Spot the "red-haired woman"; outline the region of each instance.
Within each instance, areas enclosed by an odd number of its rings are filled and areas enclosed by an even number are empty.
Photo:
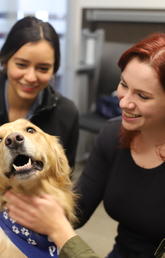
[[[165,179],[165,79],[165,33],[148,35],[149,36],[126,51],[121,57],[119,61],[119,66],[121,69],[121,79],[117,88],[117,92],[122,112],[121,133],[117,133],[120,124],[119,120],[110,121],[99,136],[93,151],[87,165],[78,182],[77,190],[81,197],[79,201],[79,210],[80,210],[78,227],[82,226],[90,217],[100,202],[103,201],[106,212],[114,219],[119,222],[115,246],[113,251],[109,254],[108,258],[153,258],[158,245],[165,236],[165,210],[164,206],[165,194],[165,189],[164,185]]]

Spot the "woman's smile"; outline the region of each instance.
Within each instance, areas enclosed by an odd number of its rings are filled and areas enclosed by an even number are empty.
[[[137,118],[141,117],[141,115],[130,113],[129,113],[125,111],[122,112],[124,113],[122,113],[124,117],[131,118]]]
[[[36,90],[41,86],[39,85],[30,85],[19,83],[20,87],[20,89],[26,92],[32,92]]]

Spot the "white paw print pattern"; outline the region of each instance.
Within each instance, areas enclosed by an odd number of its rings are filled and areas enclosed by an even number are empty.
[[[27,242],[32,245],[37,245],[36,241],[30,238],[29,239],[28,237]]]
[[[3,217],[7,220],[9,217],[7,212],[5,210],[3,213]]]
[[[23,227],[22,229],[21,227],[21,231],[22,235],[29,236],[30,235],[29,230]]]
[[[13,224],[12,229],[15,234],[19,234],[20,233],[19,228],[14,225]]]
[[[12,223],[14,224],[16,221],[14,219],[10,218],[9,219],[11,222]]]
[[[31,235],[31,231],[30,231],[26,228],[16,224],[15,225],[16,221],[9,217],[8,213],[7,211],[3,211],[3,217],[7,224],[8,223],[10,225],[10,229],[18,236],[22,238],[21,236],[21,235],[24,236],[23,239],[30,245],[37,246],[37,242],[33,239],[33,235]],[[56,255],[60,254],[59,253],[59,251],[57,247],[53,245],[53,241],[48,236],[47,239],[48,240],[44,239],[49,242],[47,248],[47,253],[49,257],[57,257]],[[31,236],[32,238],[29,237]]]

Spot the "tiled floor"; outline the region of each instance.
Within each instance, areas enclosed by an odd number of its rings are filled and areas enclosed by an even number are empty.
[[[116,234],[116,231],[117,223],[110,218],[106,213],[102,204],[103,203],[101,203],[95,212],[87,223],[81,228],[77,230],[77,232],[93,249],[101,258],[104,258],[107,254],[112,248],[114,242],[114,238]],[[82,165],[78,165],[77,167],[78,173],[77,171],[77,176],[81,173]]]

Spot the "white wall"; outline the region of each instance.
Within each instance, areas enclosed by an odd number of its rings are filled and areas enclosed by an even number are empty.
[[[54,12],[58,14],[59,16],[63,14],[66,10],[66,0],[45,0],[32,0],[34,1],[26,0],[18,0],[19,4],[19,8],[22,10],[23,10],[28,13],[29,12],[35,12],[37,10],[43,10],[47,11],[51,13]]]
[[[6,14],[7,16],[7,18],[1,18],[0,21],[0,33],[5,34],[7,34],[13,23],[14,23],[16,19],[17,5],[17,0],[0,0],[0,13],[2,14]],[[1,37],[0,40],[0,49],[4,41],[4,38]]]

